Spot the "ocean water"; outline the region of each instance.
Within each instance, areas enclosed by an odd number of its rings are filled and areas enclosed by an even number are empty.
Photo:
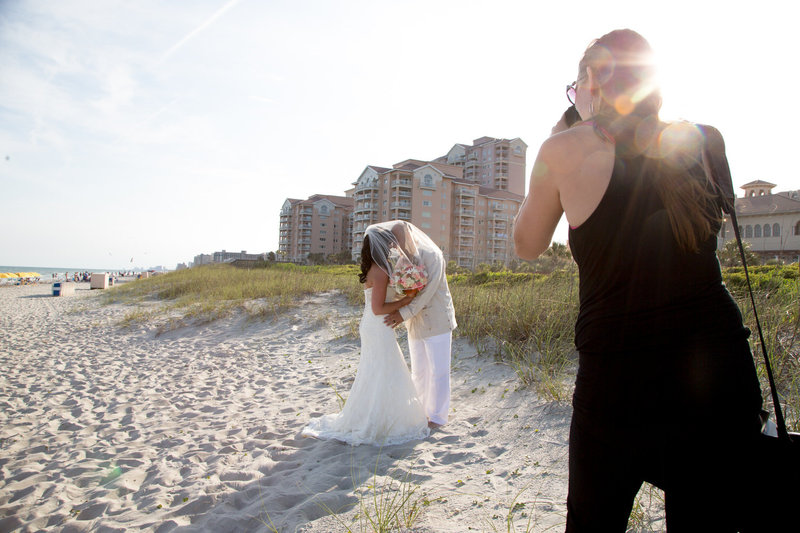
[[[124,272],[117,269],[61,267],[57,268],[47,267],[23,266],[12,266],[0,265],[0,273],[35,272],[41,275],[41,281],[46,281],[50,280],[57,281],[64,280],[66,272],[70,277],[77,272],[101,273],[105,272],[112,273]]]

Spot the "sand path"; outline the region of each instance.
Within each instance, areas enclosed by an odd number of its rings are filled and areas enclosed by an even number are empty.
[[[416,488],[411,500],[422,509],[412,531],[507,531],[505,519],[514,503],[516,530],[522,531],[532,513],[531,531],[562,530],[565,515],[567,443],[570,407],[539,401],[531,390],[521,389],[512,369],[480,355],[462,338],[454,342],[452,421],[425,440],[382,449],[299,438],[299,432],[310,417],[339,410],[337,393],[346,396],[358,363],[359,343],[354,336],[360,311],[335,294],[316,295],[281,317],[251,322],[240,316],[159,334],[156,322],[122,327],[120,323],[132,307],[100,304],[97,292],[80,283],[74,296],[52,298],[49,285],[0,288],[0,531],[315,531],[367,530],[362,503],[371,515],[375,514],[371,485],[385,496],[400,488]]]

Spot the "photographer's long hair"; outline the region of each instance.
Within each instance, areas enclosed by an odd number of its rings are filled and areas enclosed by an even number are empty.
[[[613,137],[619,154],[630,157],[640,155],[648,156],[642,169],[655,178],[654,184],[667,212],[674,237],[681,248],[688,252],[697,252],[701,244],[718,231],[721,215],[713,189],[705,173],[702,158],[703,136],[697,128],[687,123],[666,124],[660,120],[661,96],[656,80],[656,70],[649,43],[635,31],[624,29],[610,32],[589,45],[579,65],[579,77],[586,77],[586,68],[591,69],[597,84],[592,90],[595,130],[602,136],[607,132]]]

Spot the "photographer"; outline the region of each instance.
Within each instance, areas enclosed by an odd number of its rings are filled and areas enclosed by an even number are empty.
[[[749,473],[744,471],[759,432],[760,390],[741,313],[722,282],[715,249],[722,216],[716,190],[705,169],[704,150],[713,145],[720,147],[717,156],[724,157],[722,139],[716,130],[687,123],[663,123],[658,116],[661,103],[648,41],[632,30],[616,30],[591,43],[580,62],[577,80],[567,88],[567,95],[582,119],[571,127],[566,113],[539,151],[532,173],[529,194],[521,206],[514,228],[515,251],[522,259],[533,259],[546,250],[563,213],[569,224],[569,243],[580,272],[580,310],[574,333],[579,357],[570,433],[567,531],[625,531],[634,499],[644,480],[664,489],[668,531],[737,531],[744,526]]]

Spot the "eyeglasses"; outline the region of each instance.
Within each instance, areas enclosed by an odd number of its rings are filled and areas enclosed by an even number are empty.
[[[576,105],[576,97],[577,81],[575,81],[570,84],[566,86],[566,95],[569,101],[572,105]]]

